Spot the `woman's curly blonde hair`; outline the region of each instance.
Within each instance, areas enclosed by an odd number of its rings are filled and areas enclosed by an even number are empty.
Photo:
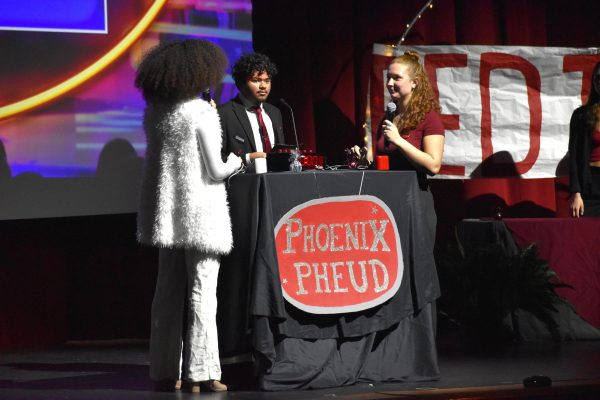
[[[419,54],[413,51],[406,51],[403,55],[398,56],[391,60],[390,65],[396,63],[405,65],[410,78],[418,82],[412,93],[410,100],[406,109],[402,116],[396,116],[393,121],[401,135],[406,135],[412,130],[416,128],[428,112],[433,111],[440,112],[440,107],[436,99],[431,85],[423,66],[419,61]]]

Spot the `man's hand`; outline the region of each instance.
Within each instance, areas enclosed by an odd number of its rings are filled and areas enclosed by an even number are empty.
[[[254,153],[249,153],[250,162],[251,161],[253,161],[257,158],[266,158],[267,156],[268,155],[264,152],[252,152]]]

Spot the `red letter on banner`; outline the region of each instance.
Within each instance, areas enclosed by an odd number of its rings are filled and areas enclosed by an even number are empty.
[[[541,80],[539,72],[535,66],[525,59],[517,56],[500,53],[481,53],[480,84],[482,107],[481,132],[482,157],[483,161],[493,156],[490,93],[490,81],[491,71],[495,69],[513,69],[522,73],[526,81],[530,120],[529,136],[530,146],[527,154],[523,160],[515,163],[516,172],[521,175],[530,170],[536,162],[540,149],[540,140],[542,115],[540,91],[541,87]],[[485,168],[481,171],[483,176],[487,175],[486,170],[490,172],[495,169],[492,164],[490,169]],[[501,170],[504,166],[497,166]]]
[[[439,91],[437,83],[437,77],[436,70],[442,68],[451,68],[456,67],[463,68],[467,66],[467,54],[427,54],[424,58],[424,65],[436,97],[439,102]],[[459,115],[453,114],[442,114],[441,117],[446,130],[459,130]],[[457,175],[464,176],[465,172],[465,167],[456,165],[442,165],[440,172],[440,174],[449,175]]]
[[[563,62],[563,72],[574,72],[581,71],[583,72],[582,77],[581,98],[582,104],[586,103],[589,95],[590,87],[589,82],[590,82],[595,64],[600,61],[600,55],[565,55]]]

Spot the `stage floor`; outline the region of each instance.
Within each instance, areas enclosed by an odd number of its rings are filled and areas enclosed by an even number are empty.
[[[342,399],[365,400],[399,398],[432,398],[439,399],[462,398],[481,398],[510,399],[521,398],[550,399],[600,399],[600,341],[586,341],[555,343],[519,343],[485,347],[464,341],[459,335],[440,337],[438,346],[442,378],[438,381],[422,383],[395,383],[359,384],[347,387],[305,391],[263,392],[253,387],[250,368],[242,364],[223,366],[224,373],[223,380],[232,389],[227,393],[200,393],[203,399],[243,400],[306,399]],[[54,400],[58,399],[91,400],[106,399],[115,400],[156,399],[192,399],[195,395],[184,393],[156,393],[151,391],[151,382],[148,377],[148,364],[147,343],[143,341],[71,343],[60,348],[35,351],[0,353],[0,399]],[[546,375],[552,378],[554,387],[540,391],[522,388],[522,379],[532,375]],[[572,387],[570,391],[561,391],[560,385]]]

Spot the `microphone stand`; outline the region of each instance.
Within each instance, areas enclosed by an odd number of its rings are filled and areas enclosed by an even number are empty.
[[[299,145],[293,110],[291,106],[282,98],[280,98],[280,102],[289,109],[292,119],[296,147],[295,152],[290,159],[291,162],[290,167],[290,171],[295,172],[302,172],[302,165],[299,160],[300,156]]]

